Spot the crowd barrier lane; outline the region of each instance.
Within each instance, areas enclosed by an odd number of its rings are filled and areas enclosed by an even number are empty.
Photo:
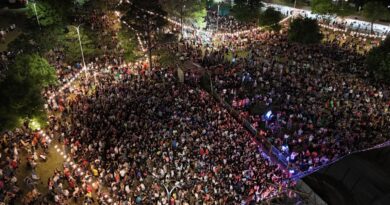
[[[301,179],[324,168],[331,165],[336,163],[347,157],[351,155],[368,151],[376,149],[380,149],[382,148],[389,147],[390,145],[390,140],[388,140],[388,141],[370,148],[365,149],[352,152],[341,157],[325,164],[317,167],[311,170],[309,170],[305,171],[293,176],[292,178],[297,179]]]
[[[287,172],[288,171],[288,163],[286,163],[287,159],[282,157],[284,157],[278,150],[278,149],[268,142],[268,140],[263,137],[260,143],[260,141],[256,138],[260,136],[258,132],[246,119],[242,118],[238,112],[230,105],[223,99],[212,89],[209,93],[219,102],[219,103],[223,105],[224,108],[228,110],[228,112],[252,134],[252,139],[258,146],[261,149],[262,153],[267,155],[268,159],[270,159],[273,164],[279,164],[282,169]]]

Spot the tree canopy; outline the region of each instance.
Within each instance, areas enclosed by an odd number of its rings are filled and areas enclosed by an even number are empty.
[[[123,54],[126,61],[135,61],[141,55],[142,57],[142,55],[136,52],[138,44],[137,43],[137,38],[135,34],[126,28],[123,28],[119,31],[118,36],[118,44]]]
[[[38,17],[40,25],[41,26],[50,26],[54,24],[57,24],[62,22],[62,17],[52,5],[47,2],[43,1],[42,2],[32,3],[27,4],[27,9],[28,7],[27,14],[28,18],[32,20],[33,21],[37,21],[36,17]],[[36,12],[35,14],[35,10],[36,8]]]
[[[282,19],[282,14],[278,11],[271,7],[270,7],[260,14],[259,21],[259,25],[262,26],[270,26],[270,28],[276,30],[280,29],[279,21]]]
[[[194,21],[195,21],[198,26],[198,27],[203,28],[205,27],[205,18],[207,14],[206,5],[207,0],[163,0],[162,3],[163,9],[169,14],[176,17],[183,18],[183,20],[190,19]]]
[[[166,16],[166,12],[162,8],[162,7],[157,0],[147,0],[149,1],[141,0],[134,0],[131,5],[129,9],[122,18],[122,19],[126,21],[129,26],[145,38],[149,59],[149,65],[152,66],[152,51],[158,43],[159,39],[158,38],[160,33],[162,32],[163,28],[168,22],[160,16]],[[148,13],[153,12],[154,14]]]
[[[233,14],[236,19],[243,22],[252,22],[258,20],[260,14],[260,10],[263,5],[260,0],[236,0],[235,3],[235,5],[233,7]]]
[[[390,39],[388,36],[381,44],[379,47],[376,47],[371,50],[368,54],[366,60],[367,67],[371,74],[375,79],[383,81],[389,83],[390,81]]]
[[[312,0],[311,3],[311,8],[314,13],[323,14],[330,14],[335,12],[335,7],[332,2],[332,0]]]
[[[76,28],[74,26],[70,26],[66,27],[66,31],[67,32],[58,39],[61,44],[63,47],[65,52],[65,56],[68,62],[81,62],[81,58],[82,58],[78,36]],[[86,31],[81,25],[80,28],[80,36],[82,44],[83,50],[84,55],[86,59],[92,57],[100,52],[96,45],[96,41],[93,40],[93,37],[91,33]]]
[[[318,24],[316,20],[308,18],[296,18],[290,25],[288,32],[288,39],[291,41],[306,44],[313,44],[318,43],[322,40],[323,36],[320,32],[320,29]]]
[[[40,118],[44,112],[43,107],[44,102],[41,93],[44,88],[54,84],[57,82],[55,70],[46,60],[35,54],[29,55],[20,55],[16,58],[15,62],[7,72],[6,77],[0,84],[0,95],[2,96],[0,100],[0,130],[13,128],[23,121],[27,118]]]
[[[371,32],[373,32],[373,26],[374,22],[378,20],[387,18],[389,16],[389,12],[385,6],[380,2],[376,1],[371,1],[367,3],[366,3],[363,8],[363,16],[368,19],[371,23]]]

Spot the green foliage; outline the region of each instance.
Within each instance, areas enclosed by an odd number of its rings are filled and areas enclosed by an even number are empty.
[[[280,28],[279,22],[282,18],[282,14],[278,11],[277,11],[273,8],[270,7],[260,14],[259,21],[259,25],[262,26],[270,26],[271,29],[275,30],[279,30]]]
[[[332,0],[312,0],[311,3],[311,8],[314,13],[323,14],[331,14],[335,12],[335,7],[332,3]]]
[[[179,57],[180,56],[176,56],[177,54],[172,52],[172,50],[169,45],[176,44],[177,40],[178,40],[176,35],[172,34],[164,34],[159,37],[161,40],[161,46],[159,46],[156,50],[156,55],[158,59],[158,64],[159,62],[160,66],[167,67],[176,67],[176,65],[181,64]]]
[[[200,28],[204,28],[206,24],[205,20],[206,14],[207,16],[206,4],[207,0],[165,0],[162,4],[164,10],[169,14],[176,17],[183,18],[183,20],[189,19],[194,20]]]
[[[31,3],[27,4],[27,9],[28,7],[27,14],[28,18],[33,21],[36,21],[36,14],[37,13],[38,18],[41,26],[50,26],[54,24],[57,24],[62,22],[62,18],[55,8],[52,7],[49,3],[42,1],[43,2]],[[36,13],[35,12],[35,7],[36,9]]]
[[[78,36],[76,28],[73,26],[68,26],[67,29],[68,32],[61,36],[59,36],[58,40],[62,45],[64,48],[65,54],[66,59],[70,62],[80,62],[82,61],[82,57],[80,47]],[[93,35],[85,30],[81,27],[80,28],[80,36],[82,44],[84,55],[86,59],[93,57],[94,55],[98,55],[101,51],[95,46],[96,42],[97,41],[94,41]]]
[[[125,61],[132,62],[138,59],[140,54],[137,53],[136,50],[137,52],[138,41],[136,36],[134,33],[127,29],[121,29],[118,34],[119,45],[121,49],[123,49]]]
[[[161,48],[156,51],[156,54],[158,58],[158,62],[160,66],[165,67],[175,67],[176,65],[181,63],[178,56],[175,55],[177,54],[172,53],[171,50],[170,50],[166,48]]]
[[[320,33],[320,29],[316,20],[311,19],[307,18],[298,18],[293,21],[290,25],[290,27],[288,31],[288,39],[291,41],[306,44],[315,44],[320,42],[323,37],[324,36]]]
[[[233,7],[233,14],[236,19],[243,22],[252,22],[259,19],[260,14],[260,10],[263,5],[260,0],[236,0],[235,3],[236,3]]]
[[[371,50],[368,54],[366,60],[367,67],[370,72],[377,80],[381,80],[388,83],[390,82],[390,39],[388,36],[381,44],[379,47],[376,47]]]
[[[363,16],[368,19],[371,23],[371,33],[373,30],[373,23],[378,20],[388,18],[389,14],[389,12],[385,6],[380,2],[376,1],[372,1],[367,3],[363,6]]]
[[[89,0],[73,0],[74,4],[79,7],[83,7],[85,4],[89,2]]]
[[[196,24],[198,28],[203,29],[206,27],[206,22],[205,17],[207,16],[207,12],[206,8],[203,8],[191,14],[193,15],[192,19],[195,20]]]
[[[41,95],[42,89],[56,83],[57,82],[55,69],[44,59],[35,54],[30,55],[21,55],[16,58],[15,63],[11,67],[6,74],[6,78],[0,83],[0,94],[3,98],[0,98],[0,130],[11,128],[13,128],[18,125],[26,118],[38,117],[41,119],[44,113],[43,106],[44,101]]]
[[[134,0],[131,5],[129,9],[122,18],[137,32],[144,36],[146,42],[146,46],[148,51],[149,63],[152,68],[152,50],[159,42],[158,35],[163,28],[168,22],[160,16],[167,16],[166,12],[162,8],[158,0],[147,0],[149,1],[141,0]],[[152,12],[159,15],[154,15],[147,12],[145,10]]]

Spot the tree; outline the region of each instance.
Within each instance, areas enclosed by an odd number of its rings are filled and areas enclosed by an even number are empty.
[[[260,10],[263,5],[260,0],[236,0],[235,3],[236,3],[233,7],[233,14],[236,19],[243,22],[252,22],[259,19],[260,11]]]
[[[376,1],[372,1],[367,3],[363,6],[363,16],[368,19],[371,23],[371,33],[373,32],[373,28],[374,22],[383,18],[387,18],[389,16],[389,12],[386,8],[381,2]]]
[[[288,31],[288,38],[290,41],[297,42],[305,44],[312,44],[319,43],[321,40],[323,36],[320,32],[320,29],[316,20],[308,18],[298,18],[293,21],[290,25],[290,27]]]
[[[205,18],[207,14],[206,5],[207,0],[163,0],[162,3],[163,9],[168,13],[173,16],[180,17],[180,18],[182,22],[186,20],[186,19],[190,19],[195,21],[198,27],[203,28],[205,27]]]
[[[177,36],[171,33],[170,34],[168,33],[169,34],[164,34],[160,37],[161,41],[160,46],[156,48],[156,57],[157,55],[159,65],[163,67],[175,67],[180,61],[179,57],[176,55],[179,54],[172,51],[177,51],[178,53],[178,50],[172,48],[171,46],[177,46],[176,42],[178,41]]]
[[[31,29],[27,30],[23,33],[14,41],[9,45],[10,49],[15,51],[22,50],[26,53],[37,53],[43,54],[56,47],[59,48],[64,44],[61,40],[65,34],[65,27],[55,26],[50,26],[43,29]]]
[[[79,7],[83,7],[85,4],[89,2],[89,0],[73,0],[74,4]]]
[[[77,31],[75,27],[73,26],[67,26],[66,29],[65,34],[61,36],[59,36],[58,40],[63,47],[65,52],[66,58],[68,62],[80,62],[82,57],[80,47]],[[80,36],[82,44],[84,56],[87,59],[99,54],[100,50],[96,47],[96,42],[93,37],[95,37],[93,35],[85,30],[81,27],[80,28]]]
[[[118,40],[119,40],[118,44],[124,55],[125,60],[128,61],[135,61],[139,56],[143,56],[136,52],[137,48],[137,38],[135,34],[129,30],[127,29],[121,29],[118,34]]]
[[[271,29],[278,30],[280,29],[280,25],[278,24],[282,18],[282,14],[278,11],[271,7],[268,7],[265,11],[260,14],[259,21],[259,25],[262,26],[270,26]]]
[[[371,50],[368,54],[366,60],[366,64],[368,69],[371,74],[376,80],[380,80],[386,82],[390,82],[390,39],[388,36],[381,44],[379,47],[376,47]]]
[[[166,13],[158,2],[158,0],[147,0],[149,1],[141,0],[134,0],[128,11],[126,13],[122,18],[124,20],[137,32],[142,35],[143,35],[146,42],[147,49],[149,61],[149,66],[152,67],[152,51],[158,43],[159,39],[158,40],[159,35],[157,34],[161,33],[162,29],[168,22],[160,16],[166,16]],[[148,12],[153,12],[152,14]]]
[[[27,4],[27,9],[28,7],[27,14],[28,18],[32,20],[33,21],[37,21],[37,16],[39,21],[40,25],[44,27],[49,26],[56,24],[61,23],[63,19],[62,18],[59,14],[56,9],[52,7],[48,2],[42,1],[43,2],[31,3]],[[35,7],[36,9],[36,14],[35,11]]]
[[[332,0],[312,0],[311,3],[311,8],[314,13],[323,14],[330,14],[335,12],[335,7],[332,3]]]
[[[43,106],[44,102],[41,94],[43,89],[57,82],[55,69],[44,59],[34,53],[30,55],[20,55],[16,58],[15,62],[7,72],[6,77],[0,84],[0,95],[2,96],[0,99],[0,130],[13,128],[22,122],[27,118],[31,119],[35,117],[40,119],[44,114]]]

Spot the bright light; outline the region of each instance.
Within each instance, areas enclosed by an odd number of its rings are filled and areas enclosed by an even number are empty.
[[[38,119],[37,118],[34,118],[30,119],[29,127],[33,130],[40,130],[41,128],[41,124],[40,124]]]
[[[272,116],[272,111],[270,111],[272,110],[268,111],[265,115],[266,120],[270,120],[271,119],[273,115]]]
[[[288,145],[282,145],[282,151],[284,152],[289,150],[289,149]]]

